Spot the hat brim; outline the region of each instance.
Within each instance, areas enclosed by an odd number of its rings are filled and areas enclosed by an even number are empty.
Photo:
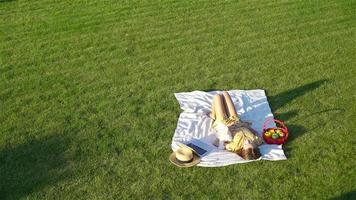
[[[170,155],[169,159],[173,164],[179,167],[191,167],[197,165],[200,161],[201,159],[197,154],[193,153],[193,157],[192,161],[186,163],[178,161],[176,157],[176,153],[174,152]]]

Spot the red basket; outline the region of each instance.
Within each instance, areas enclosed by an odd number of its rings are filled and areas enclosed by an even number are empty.
[[[271,118],[268,118],[265,122],[263,126],[263,138],[267,144],[279,144],[277,145],[283,144],[287,141],[289,133],[288,129],[285,125],[283,121]],[[265,133],[271,130],[281,130],[284,134],[285,135],[281,138],[274,139],[271,137],[266,136]],[[270,128],[266,128],[266,126],[272,121],[276,122],[279,127]]]

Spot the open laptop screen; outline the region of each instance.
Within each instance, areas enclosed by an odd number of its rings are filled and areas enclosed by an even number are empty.
[[[215,149],[216,149],[216,147],[204,142],[203,141],[198,139],[192,138],[186,145],[191,148],[194,149],[197,154],[202,157],[205,156]]]
[[[188,143],[187,146],[188,146],[195,150],[198,155],[199,153],[199,157],[200,156],[204,155],[207,151],[208,150],[203,149],[198,146],[195,145],[191,143]]]

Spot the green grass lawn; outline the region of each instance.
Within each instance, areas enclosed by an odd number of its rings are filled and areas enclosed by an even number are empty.
[[[39,0],[35,1],[15,0],[0,0],[0,199],[251,199],[305,199],[356,198],[355,123],[356,119],[355,92],[356,58],[356,4],[355,0],[293,1],[255,1],[171,0],[163,1],[151,0],[129,1]],[[275,117],[285,120],[291,131],[291,139],[284,147],[288,160],[275,162],[263,161],[217,168],[196,167],[187,169],[178,168],[169,163],[170,146],[180,109],[172,93],[197,90],[257,89],[266,89]]]

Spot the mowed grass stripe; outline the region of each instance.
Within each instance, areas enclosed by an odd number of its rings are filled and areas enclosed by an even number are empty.
[[[243,31],[246,27],[238,26],[243,28],[239,29],[233,29],[232,33],[237,33],[233,40],[240,42],[248,42],[252,40],[266,40],[270,38],[277,38],[278,41],[278,36],[283,36],[288,38],[298,33],[289,33],[293,30],[307,30],[304,28],[310,27],[312,24],[318,26],[323,26],[327,27],[328,24],[339,20],[347,19],[351,22],[353,21],[349,19],[349,16],[338,16],[340,17],[329,19],[320,19],[313,21],[311,21],[300,23],[298,25],[287,23],[290,26],[285,26],[281,29],[264,32],[262,37],[260,32],[252,32],[248,34],[243,35],[238,33]],[[147,41],[140,40],[140,42],[148,42],[156,45],[158,41],[161,42],[169,41],[173,43],[175,38],[177,40],[182,40],[186,37],[192,38],[190,39],[195,41],[195,37],[203,38],[207,35],[207,37],[212,36],[217,33],[211,33],[208,31],[212,28],[204,26],[199,29],[193,29],[195,30],[187,33],[185,32],[178,33],[176,32],[166,32],[165,34],[161,34],[152,37]],[[224,29],[224,24],[219,26],[214,26],[215,29]],[[232,34],[228,28],[225,32],[229,32],[226,34]],[[336,27],[333,29],[337,29],[340,27]],[[309,36],[304,36],[301,38],[308,37]],[[299,31],[298,34],[303,33]],[[327,31],[333,31],[332,29]],[[319,33],[313,33],[314,35]]]
[[[271,39],[271,37],[260,38],[254,42],[252,42],[249,40],[245,40],[237,41],[237,47],[242,48],[247,47],[256,49],[254,53],[243,56],[242,57],[243,53],[239,53],[239,59],[243,60],[252,58],[259,54],[263,54],[265,58],[266,57],[274,52],[279,49],[283,49],[286,47],[296,45],[301,42],[303,44],[313,40],[317,38],[321,40],[324,37],[328,37],[331,33],[335,36],[335,33],[344,31],[335,27],[336,31],[332,32],[328,32],[327,34],[323,34],[322,38],[306,36],[301,38],[299,37],[295,39],[291,40],[290,37],[282,35],[279,39],[275,37],[274,38],[276,41],[283,42],[276,45],[268,45],[266,47],[260,48],[261,44],[267,45],[265,44]],[[100,54],[93,52],[89,54],[85,53],[85,49],[82,53],[88,54],[85,56],[80,57],[81,52],[78,52],[78,54],[71,55],[68,59],[67,57],[65,62],[70,63],[76,60],[80,62],[86,58],[86,56],[93,54],[94,58],[104,58],[100,55],[104,55],[113,48],[108,48],[107,50],[103,49],[99,49],[95,50]],[[185,42],[180,45],[176,43],[171,43],[174,44],[173,48],[177,50],[182,49],[186,49],[186,47],[189,47],[190,43],[182,39]],[[154,51],[151,55],[159,56],[164,54],[165,48],[161,48]],[[59,57],[52,57],[48,59],[43,60],[45,61],[63,62],[60,59],[61,54],[62,53],[58,52]],[[212,45],[211,43],[203,41],[200,45],[201,48],[205,49]],[[217,51],[221,48],[225,48],[223,44],[221,44],[217,47],[213,47]],[[229,54],[226,56],[234,56],[233,54]],[[204,36],[209,38],[209,35]],[[192,39],[193,43],[196,40]],[[187,34],[186,37],[190,37]],[[147,48],[148,50],[151,48]],[[307,40],[308,41],[302,41]]]
[[[113,15],[117,16],[117,15],[118,14],[122,14],[118,16],[121,17],[123,16],[121,11],[113,11],[113,13],[108,12],[102,13],[98,12],[97,14],[94,14],[94,16],[100,14],[100,16],[105,17],[112,15]],[[132,20],[130,19],[137,17],[134,15],[132,15],[132,11],[128,6],[129,11],[127,16],[129,17],[128,20]],[[252,10],[265,8],[263,7],[252,7],[251,10],[245,10],[245,8],[239,8],[246,11],[248,11],[247,12]],[[207,7],[204,7],[197,10],[188,10],[191,11],[202,11],[206,12]],[[82,20],[81,17],[82,16],[85,20],[89,15],[85,16],[82,15],[75,18],[79,21]],[[139,10],[138,9],[137,14],[145,14],[148,12],[144,10]],[[157,15],[157,11],[153,11],[155,10],[151,8],[148,8],[149,12],[156,13]],[[93,16],[93,14],[91,11],[87,11],[87,13],[90,13],[90,16]],[[93,10],[98,10],[98,7],[94,7]],[[167,10],[170,12],[167,14],[172,15],[169,13],[173,10]],[[224,4],[220,6],[222,7],[226,7]],[[234,8],[234,11],[238,12],[241,10],[235,10]],[[65,17],[65,15],[60,15],[60,17]],[[145,17],[147,16],[142,16],[140,17],[141,19]],[[207,4],[211,7],[213,6],[211,4]],[[161,15],[160,15],[163,19],[165,17]],[[293,3],[293,5],[298,5],[294,3]],[[274,4],[273,4],[269,6],[274,6]],[[180,11],[175,9],[175,11]],[[280,6],[284,6],[283,4]],[[232,9],[235,7],[231,7]],[[73,15],[70,15],[67,17],[71,16]],[[221,4],[216,4],[219,5]],[[62,21],[57,21],[60,22]],[[263,5],[262,3],[261,5]],[[330,4],[329,6],[331,6]],[[178,8],[180,8],[179,6]],[[184,6],[183,8],[185,8]],[[217,8],[219,8],[218,6]],[[162,14],[161,12],[160,14]]]
[[[262,60],[267,63],[270,63],[268,62],[273,60],[274,59],[268,60],[269,59],[265,60],[267,59]],[[263,52],[260,54],[264,53],[262,54],[266,57],[265,58],[268,57],[269,54],[267,52],[267,57],[266,54],[266,53]],[[269,52],[272,54],[273,51]],[[308,57],[305,57],[306,60]],[[313,55],[312,53],[311,57]],[[228,57],[227,60],[229,60]],[[317,62],[317,60],[314,61]],[[262,62],[261,64],[263,64]],[[265,63],[264,65],[266,65]],[[257,54],[258,56],[258,53]],[[243,59],[242,58],[242,60],[243,60]],[[253,60],[254,60],[254,59],[253,58]],[[193,62],[193,64],[194,64],[194,63]]]
[[[98,15],[103,18],[111,15],[122,17],[122,15],[116,15],[119,14],[123,14],[119,11],[114,12],[116,13],[105,12],[107,13],[99,13],[92,15],[94,14],[90,11],[86,11],[91,14],[83,17],[85,19],[80,19],[80,15],[78,19],[76,16],[76,20],[80,21],[88,18],[88,16],[96,16]],[[131,21],[132,19],[133,18],[137,17],[130,12],[132,12],[131,9],[127,16],[130,17],[126,20]],[[137,10],[137,14],[144,14],[147,12],[143,11],[139,10],[138,12]],[[157,10],[156,12],[155,10],[150,8],[149,11],[157,14]],[[206,8],[203,7],[198,10],[206,12]],[[147,16],[143,16],[138,19],[142,19]],[[170,12],[173,10],[167,10],[169,11],[168,14],[171,15]],[[163,18],[164,18],[164,15],[163,17],[161,12],[160,15],[161,13],[160,17]],[[55,21],[60,23],[62,22],[57,20],[59,19],[57,19]],[[95,7],[92,9],[97,10],[97,8]],[[66,21],[62,21],[66,23],[67,23],[67,19]],[[210,8],[212,5],[209,4]],[[225,7],[223,4],[222,7]],[[192,10],[195,11],[199,11],[197,10]],[[61,16],[59,17],[63,17],[65,16]],[[177,11],[177,10],[175,10],[173,11]],[[219,3],[218,5],[220,5]],[[218,6],[217,8],[219,8]],[[253,7],[252,9],[254,9]],[[237,11],[239,11],[238,9]],[[92,17],[91,19],[93,19]],[[214,9],[215,11],[215,8]],[[178,11],[179,12],[179,9]]]
[[[131,18],[134,18],[134,16],[130,15],[130,18],[128,19],[129,21],[133,19]],[[105,15],[100,15],[100,17],[105,17]],[[59,22],[59,25],[60,23],[61,22],[56,19],[56,22]],[[85,19],[89,18],[87,17],[89,16],[84,16]],[[206,9],[204,8],[200,9],[204,11]],[[116,13],[111,14],[116,16],[117,13]],[[78,19],[78,21],[80,20],[82,19]],[[67,24],[67,21],[63,21],[66,22]],[[141,13],[143,12],[138,12]],[[92,16],[92,14],[90,15]],[[94,18],[90,18],[92,19]],[[74,25],[76,25],[75,23]]]
[[[269,38],[262,38],[258,42],[244,41],[240,41],[235,47],[244,48],[244,46],[252,48],[256,48],[256,51],[252,54],[246,55],[238,58],[241,59],[248,59],[258,54],[262,54],[265,56],[271,54],[279,48],[283,49],[289,46],[298,45],[298,43],[302,42],[301,45],[309,42],[307,41],[312,41],[316,39],[320,40],[331,35],[334,35],[339,32],[341,33],[343,30],[337,30],[333,32],[328,32],[327,34],[323,34],[323,37],[311,37],[309,36],[292,40],[288,39],[288,37],[280,37],[282,38],[275,41],[284,42],[277,45],[268,45],[268,50],[266,47],[262,48],[258,48],[262,44],[266,44]],[[65,62],[70,63],[75,60],[80,61],[87,57],[80,57],[81,52],[76,52],[78,53],[71,55],[68,59],[67,57]],[[182,41],[186,41],[180,45],[176,43],[174,43],[173,49],[178,50],[186,49],[191,43],[184,40]],[[100,56],[103,55],[107,52],[111,50],[107,50],[103,49],[99,49],[96,51],[100,54],[93,54],[94,58],[104,58]],[[158,55],[156,56],[164,55],[165,48],[161,48],[151,53],[151,55]],[[200,43],[199,47],[205,49],[211,47],[211,43],[209,41]],[[60,57],[61,59],[62,54],[58,52],[58,57],[51,58],[52,62],[53,61],[61,62]],[[221,43],[219,46],[215,47],[217,51],[225,46]],[[237,55],[244,55],[241,53]],[[95,52],[90,53],[89,55]],[[232,54],[229,55],[233,56]],[[149,48],[146,49],[149,50]],[[210,36],[205,36],[208,37]]]
[[[292,26],[293,28],[293,25],[289,25]],[[307,23],[309,22],[304,22]],[[312,23],[311,21],[310,23]],[[288,24],[288,23],[287,22],[287,24]],[[11,41],[11,40],[10,39],[10,41]]]
[[[160,27],[152,26],[150,27],[153,27],[158,30],[160,29]],[[248,20],[244,21],[241,21],[241,23],[246,23],[250,21]],[[53,34],[55,35],[59,34],[58,35],[63,34],[60,32],[55,33]],[[181,20],[183,21],[179,21],[181,22],[176,24],[179,24],[184,23],[185,20]],[[90,25],[94,26],[92,25],[94,24],[88,24],[87,24],[89,28],[90,26]],[[97,24],[101,22],[98,21],[94,23],[96,23]],[[162,23],[162,26],[166,25],[164,24],[166,23]],[[204,23],[204,21],[201,22]],[[278,23],[278,22],[279,21],[275,22]],[[289,23],[288,21],[287,24]],[[124,28],[126,27],[121,27]],[[35,37],[37,36],[32,36]],[[109,24],[108,26],[110,26]],[[69,30],[71,30],[70,28]],[[134,29],[133,31],[135,31]],[[48,33],[47,34],[48,36]]]

